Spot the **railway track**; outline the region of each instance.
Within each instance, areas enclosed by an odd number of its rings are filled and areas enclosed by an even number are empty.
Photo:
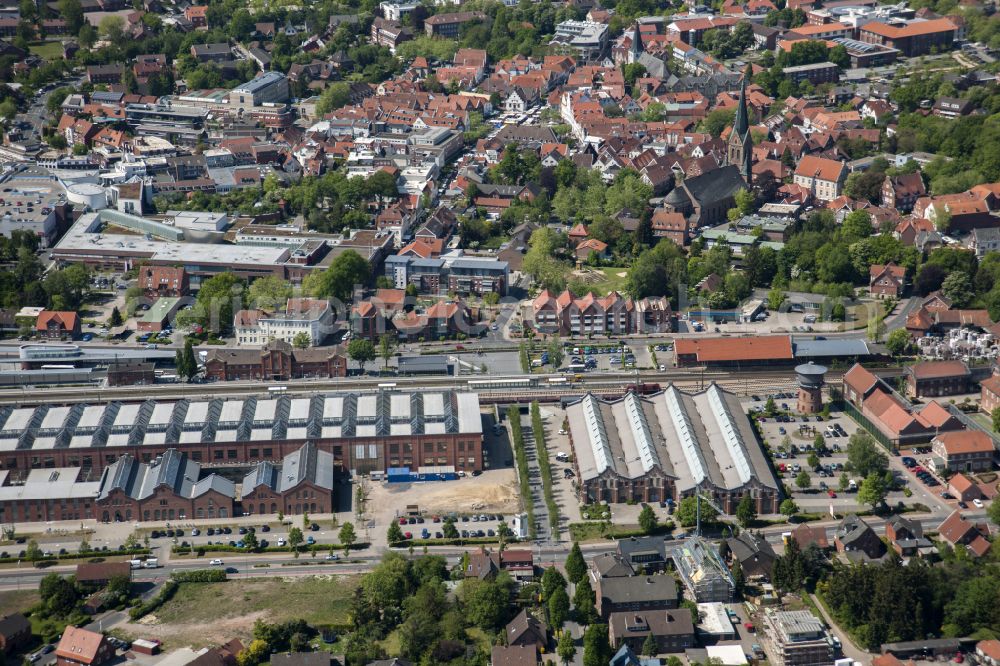
[[[576,381],[553,384],[549,380],[565,379],[565,375],[515,375],[486,378],[464,376],[319,379],[269,383],[264,381],[150,385],[105,388],[90,386],[2,389],[0,393],[0,404],[26,406],[45,404],[51,405],[116,401],[130,402],[151,399],[210,399],[214,397],[268,396],[276,393],[307,394],[344,391],[354,392],[384,388],[411,390],[434,388],[472,389],[479,393],[484,403],[507,400],[511,394],[522,394],[531,398],[597,392],[623,391],[628,384],[641,383],[674,384],[686,390],[698,390],[714,382],[735,393],[745,395],[786,390],[795,386],[795,372],[790,369],[752,369],[737,371],[681,370],[607,373],[584,375]],[[842,370],[827,373],[828,384],[839,383],[843,374]],[[528,380],[534,384],[528,387],[510,386]]]

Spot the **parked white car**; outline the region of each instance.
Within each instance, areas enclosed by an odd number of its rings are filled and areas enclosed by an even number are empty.
[[[209,564],[212,566],[221,566],[224,564],[222,560],[217,558],[216,559],[212,559]]]
[[[976,498],[972,500],[972,501],[975,507],[982,509],[984,506],[983,502],[980,499]]]

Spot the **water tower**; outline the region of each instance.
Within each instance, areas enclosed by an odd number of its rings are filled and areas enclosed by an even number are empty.
[[[810,362],[796,367],[797,380],[799,388],[797,410],[804,414],[813,414],[822,410],[822,388],[825,382],[824,376],[827,371],[826,367]]]

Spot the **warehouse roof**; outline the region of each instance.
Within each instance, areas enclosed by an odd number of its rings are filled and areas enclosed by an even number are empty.
[[[778,484],[753,433],[752,428],[735,395],[725,391],[714,383],[699,393],[684,393],[672,385],[659,394],[642,398],[631,392],[619,400],[606,401],[589,394],[566,409],[582,481],[587,481],[608,471],[625,478],[639,478],[656,469],[677,479],[678,490],[683,493],[707,482],[717,487],[731,489],[741,488],[754,478],[766,487],[777,488]]]
[[[471,392],[439,390],[413,393],[389,391],[319,394],[299,397],[284,395],[272,398],[249,397],[228,399],[121,402],[90,404],[80,403],[67,407],[24,407],[0,406],[0,451],[104,446],[109,447],[264,440],[304,441],[308,439],[471,433],[482,433],[478,394]]]

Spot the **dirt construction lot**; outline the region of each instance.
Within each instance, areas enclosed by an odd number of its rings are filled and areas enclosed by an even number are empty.
[[[488,513],[511,514],[519,510],[519,493],[514,471],[511,467],[484,471],[480,476],[463,478],[452,481],[413,483],[374,483],[370,485],[369,505],[377,525],[386,525],[399,516],[405,514],[407,505],[416,504],[424,514],[469,513]]]
[[[221,644],[235,637],[245,641],[251,637],[254,623],[258,618],[274,623],[301,618],[312,624],[328,625],[347,622],[351,598],[360,576],[326,576],[237,580],[220,583],[188,583],[181,585],[174,597],[154,613],[132,623],[121,624],[117,628],[126,636],[161,639],[167,650],[187,646],[197,648]]]

